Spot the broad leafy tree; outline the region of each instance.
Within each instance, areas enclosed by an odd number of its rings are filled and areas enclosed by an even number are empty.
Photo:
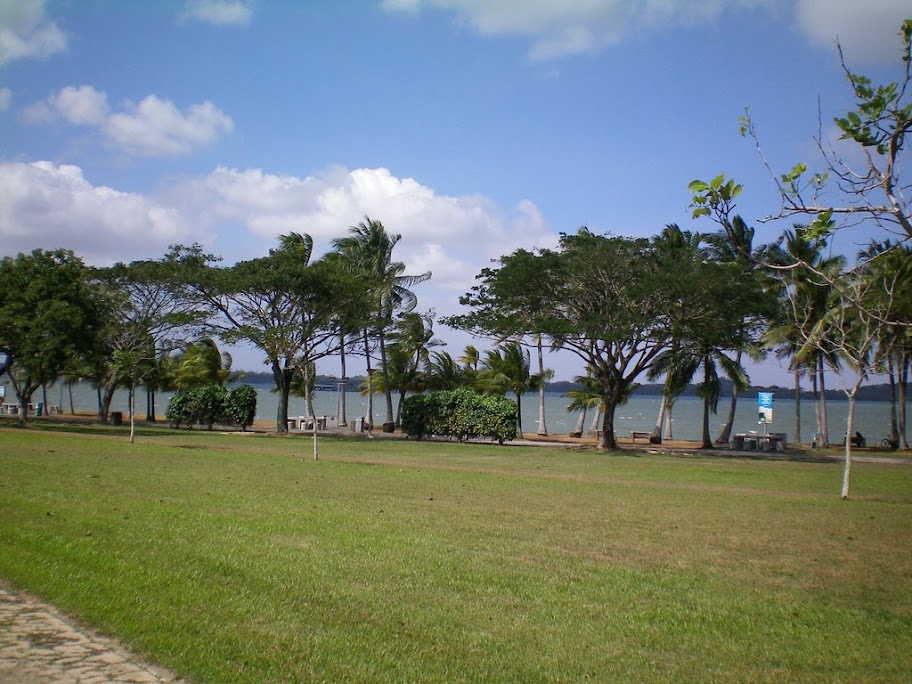
[[[517,310],[521,289],[539,289],[535,326],[552,341],[553,346],[567,349],[581,358],[600,385],[605,407],[602,423],[601,448],[618,449],[614,423],[615,409],[640,376],[649,370],[656,358],[669,344],[672,332],[669,284],[677,277],[674,272],[661,272],[662,266],[648,240],[595,235],[584,227],[576,233],[562,235],[558,251],[542,250],[533,254],[522,251],[500,258],[498,268],[486,268],[478,277],[480,283],[461,300],[472,308],[471,313],[449,319],[449,324],[473,331],[507,337],[528,332],[529,320]],[[529,259],[534,260],[534,269],[528,266]]]
[[[276,431],[287,432],[288,401],[295,375],[305,364],[338,352],[340,341],[339,329],[340,313],[354,305],[357,291],[354,280],[329,264],[321,261],[310,263],[310,240],[292,239],[281,240],[279,248],[271,250],[267,256],[239,262],[230,267],[217,267],[213,257],[204,254],[198,246],[180,249],[187,286],[191,295],[212,308],[214,315],[210,324],[223,340],[229,343],[247,343],[258,349],[271,369],[279,396],[276,419]]]
[[[90,283],[87,267],[69,250],[48,251],[37,249],[30,253],[4,258],[0,262],[0,371],[7,371],[19,399],[21,421],[27,420],[27,407],[35,391],[75,367],[95,347],[102,320],[101,292]]]

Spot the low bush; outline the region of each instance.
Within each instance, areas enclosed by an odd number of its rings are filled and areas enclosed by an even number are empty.
[[[172,427],[178,428],[182,425],[206,425],[210,431],[215,423],[239,425],[244,430],[253,423],[256,409],[256,391],[248,384],[229,390],[219,385],[211,385],[177,392],[171,399],[166,410],[166,417]]]
[[[481,394],[465,389],[440,391],[408,397],[403,404],[402,423],[403,430],[411,437],[420,439],[427,435],[454,437],[462,441],[474,438],[489,438],[500,443],[516,438],[516,405],[514,401],[503,396]]]

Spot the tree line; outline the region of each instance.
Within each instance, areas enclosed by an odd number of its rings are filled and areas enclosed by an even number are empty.
[[[854,401],[861,383],[872,373],[885,373],[891,389],[892,443],[907,448],[905,411],[912,336],[912,220],[900,169],[908,154],[906,135],[912,127],[912,19],[902,24],[903,72],[898,81],[878,86],[842,64],[856,100],[853,111],[834,119],[843,139],[859,148],[862,168],[856,168],[818,139],[824,169],[810,175],[804,162],[779,175],[763,157],[760,135],[748,111],[740,120],[742,134],[752,139],[781,196],[781,210],[761,220],[803,217],[771,244],[754,245],[755,230],[735,210],[743,187],[724,176],[690,182],[692,218],[714,222],[712,232],[689,231],[671,223],[650,239],[600,235],[584,227],[561,235],[557,249],[518,249],[479,273],[476,286],[460,300],[469,312],[441,319],[447,324],[497,341],[484,355],[471,345],[459,359],[435,348],[434,312],[418,313],[414,288],[432,274],[409,275],[391,255],[400,238],[369,217],[334,242],[331,252],[312,261],[313,243],[307,234],[288,232],[266,256],[225,266],[198,245],[173,247],[162,259],[89,270],[71,251],[37,251],[4,259],[0,268],[0,351],[21,402],[26,403],[37,388],[67,373],[90,379],[99,389],[101,418],[116,386],[156,388],[163,382],[162,364],[191,339],[217,337],[227,343],[248,343],[261,351],[279,394],[276,429],[286,430],[289,394],[296,390],[308,398],[320,359],[339,355],[344,379],[348,355],[359,354],[367,364],[366,392],[372,421],[374,393],[384,398],[384,430],[393,430],[398,419],[393,397],[429,390],[469,386],[487,393],[514,393],[518,404],[529,390],[539,389],[542,414],[544,382],[550,375],[541,362],[543,349],[561,349],[579,356],[587,370],[573,404],[599,408],[602,448],[618,448],[613,414],[642,380],[663,381],[663,401],[654,436],[658,440],[677,396],[693,380],[704,403],[702,445],[712,447],[708,416],[718,408],[723,376],[733,384],[727,421],[716,442],[729,440],[738,395],[747,385],[743,359],[774,353],[788,360],[796,382],[796,434],[800,434],[800,381],[809,378],[815,398],[817,441],[827,443],[826,370],[842,375],[849,407],[844,488],[847,495]],[[877,235],[850,260],[830,250],[835,234],[862,225]],[[532,371],[531,352],[536,351],[537,371]]]

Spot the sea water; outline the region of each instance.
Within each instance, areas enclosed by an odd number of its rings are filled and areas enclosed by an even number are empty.
[[[792,399],[776,398],[773,407],[773,422],[767,425],[758,424],[757,392],[749,392],[739,397],[733,433],[766,432],[786,433],[788,441],[810,443],[816,430],[814,407],[811,400],[801,400],[801,435],[795,436],[795,405]],[[618,407],[615,416],[615,429],[619,437],[629,437],[632,431],[653,431],[658,415],[660,396],[633,396],[626,404]],[[877,444],[890,433],[890,406],[888,402],[858,401],[856,405],[855,429],[865,436],[869,445]],[[671,437],[683,440],[700,440],[702,431],[702,401],[695,397],[681,397],[674,403]],[[549,434],[567,434],[575,428],[580,413],[565,410],[569,400],[557,393],[545,393],[545,427]],[[831,399],[827,401],[830,443],[840,443],[846,431],[848,402]],[[269,386],[254,386],[257,391],[256,422],[275,424],[278,398]],[[342,395],[334,390],[317,390],[314,396],[314,411],[316,415],[338,416]],[[72,390],[72,408],[78,412],[93,412],[97,410],[96,390],[86,383],[79,383]],[[525,433],[539,433],[538,394],[529,394],[522,397],[522,426]],[[350,422],[359,417],[367,417],[368,399],[357,392],[345,392],[345,415]],[[69,389],[63,385],[48,387],[47,404],[60,406],[65,413],[71,410]],[[719,403],[718,413],[710,416],[710,432],[714,439],[721,430],[728,413],[729,399],[724,397]],[[159,420],[163,419],[171,393],[162,392],[155,395],[155,413]],[[376,395],[373,402],[374,423],[380,425],[385,419],[385,398]],[[128,394],[123,390],[116,393],[111,405],[111,411],[128,412]],[[289,404],[289,416],[305,415],[304,399],[291,396]],[[143,389],[136,396],[136,414],[146,416],[146,396]],[[593,416],[589,411],[584,424],[584,433],[590,429]],[[33,397],[33,402],[43,401],[40,389]],[[394,412],[399,398],[394,396]]]

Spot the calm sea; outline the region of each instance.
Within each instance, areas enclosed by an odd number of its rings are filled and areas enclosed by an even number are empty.
[[[617,408],[615,423],[619,436],[625,437],[632,431],[651,431],[657,419],[660,397],[634,397],[627,404]],[[890,405],[885,402],[856,402],[855,426],[873,445],[889,434]],[[679,398],[673,409],[673,438],[693,440],[701,439],[702,405],[698,398]],[[575,427],[579,413],[566,411],[568,400],[557,394],[546,394],[546,428],[550,434],[567,434]],[[734,432],[764,431],[764,427],[757,424],[758,412],[756,392],[739,397]],[[785,432],[789,440],[794,441],[794,401],[776,398],[773,409],[773,422],[767,428],[769,432]],[[846,430],[847,402],[830,400],[828,404],[830,441],[835,443]],[[258,396],[257,421],[274,422],[277,406],[277,395],[264,386],[256,386]],[[73,407],[77,411],[95,411],[97,407],[95,390],[87,384],[78,384],[73,391]],[[523,430],[528,433],[538,431],[538,395],[525,395],[522,402]],[[337,392],[323,390],[315,394],[315,414],[320,415],[337,415],[340,396]],[[367,400],[358,393],[348,392],[345,396],[347,417],[350,421],[367,413]],[[815,429],[814,407],[810,401],[803,401],[801,441],[809,442]],[[70,410],[70,395],[67,388],[60,386],[48,388],[47,403],[61,406],[66,413]],[[711,431],[714,438],[723,425],[728,409],[728,398],[721,400],[718,415],[711,416]],[[112,403],[111,410],[127,412],[127,392],[119,390]],[[162,419],[171,393],[156,394],[156,415]],[[385,416],[383,397],[374,397],[374,423],[381,423]],[[291,397],[289,416],[305,414],[303,399]],[[137,395],[137,415],[146,415],[146,400],[144,392]],[[32,399],[37,402],[42,400],[40,389]],[[591,412],[586,419],[586,430],[591,425]]]

